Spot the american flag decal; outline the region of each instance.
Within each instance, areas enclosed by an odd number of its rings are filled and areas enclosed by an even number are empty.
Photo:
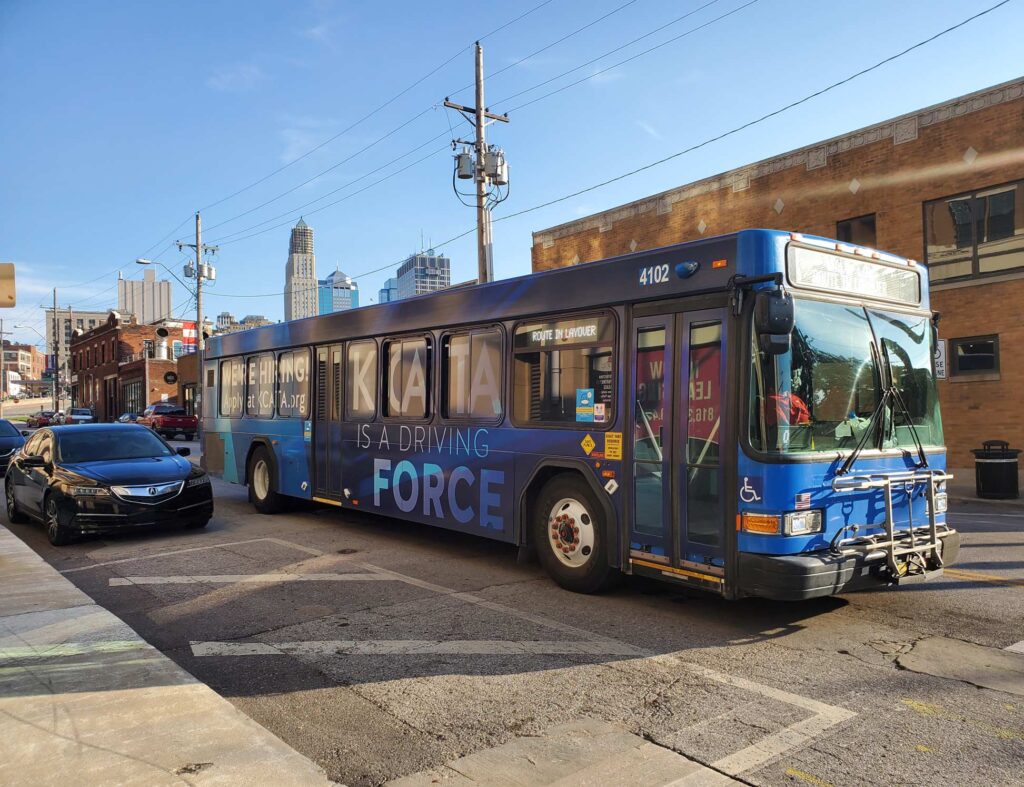
[[[805,510],[811,507],[811,493],[798,493],[795,497],[795,506],[796,510]]]

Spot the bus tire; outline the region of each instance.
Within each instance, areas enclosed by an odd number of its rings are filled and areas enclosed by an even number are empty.
[[[610,586],[616,577],[616,571],[608,562],[608,538],[602,509],[584,480],[576,474],[562,474],[549,481],[542,489],[532,516],[533,522],[532,534],[538,557],[545,570],[562,588],[580,593],[596,593]]]
[[[269,515],[277,513],[283,508],[283,501],[276,488],[276,475],[273,464],[268,451],[265,447],[258,447],[253,453],[250,459],[247,475],[248,481],[249,499],[259,513]]]

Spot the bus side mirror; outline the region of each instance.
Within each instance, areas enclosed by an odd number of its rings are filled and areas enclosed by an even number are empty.
[[[791,346],[791,336],[795,323],[795,311],[792,297],[786,290],[778,289],[759,291],[756,296],[754,308],[754,325],[759,338],[760,350],[770,355],[781,355],[789,351]]]

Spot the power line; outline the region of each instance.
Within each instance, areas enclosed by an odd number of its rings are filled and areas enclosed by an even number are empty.
[[[315,146],[296,158],[255,181],[220,199],[201,208],[200,211],[206,211],[239,195],[264,182],[309,156],[357,127],[370,118],[374,116],[426,80],[448,65],[469,49],[468,44],[446,60],[380,105],[337,133]],[[479,40],[489,37],[512,25],[554,1],[545,0],[537,5],[479,38]]]
[[[748,2],[656,45],[637,53],[575,81],[562,86],[542,95],[511,108],[508,112],[514,112],[536,103],[582,83],[588,81],[677,41],[729,17],[759,2],[759,0],[750,0]],[[578,70],[603,58],[603,56],[580,66],[573,70]],[[537,87],[515,94],[520,96],[525,92],[530,92]],[[709,5],[719,0],[713,0]],[[572,71],[560,75],[564,76]]]
[[[614,177],[538,205],[496,218],[495,221],[503,221],[550,206],[598,189],[660,165],[728,137],[801,105],[894,61],[986,15],[1007,4],[1011,0],[1003,0],[994,5],[905,49],[851,75],[755,119],[665,157]]]
[[[658,160],[590,186],[517,212],[496,218],[495,221],[503,221],[550,206],[598,189],[660,165],[747,129],[799,106],[888,64],[955,31],[1009,3],[1009,0],[1002,1],[957,23],[905,49],[853,74],[775,110],[727,131]],[[259,294],[240,294],[216,293],[217,297],[246,298],[280,297],[280,292]],[[368,276],[399,264],[405,260],[400,260],[357,274],[354,278]],[[474,227],[433,246],[441,248],[474,232]]]

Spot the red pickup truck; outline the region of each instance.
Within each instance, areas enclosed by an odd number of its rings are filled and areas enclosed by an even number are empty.
[[[154,404],[147,408],[137,420],[137,424],[150,427],[159,434],[169,439],[179,434],[183,434],[186,440],[194,440],[198,427],[198,420],[196,416],[187,415],[185,409],[173,404]]]

